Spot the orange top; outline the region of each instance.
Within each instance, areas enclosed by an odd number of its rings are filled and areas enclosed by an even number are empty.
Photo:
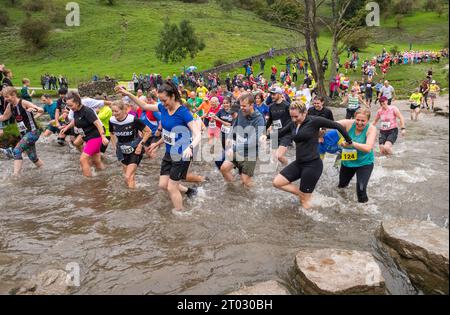
[[[196,109],[199,111],[203,110],[203,114],[206,115],[208,114],[211,108],[211,106],[209,100],[204,100],[203,103]]]

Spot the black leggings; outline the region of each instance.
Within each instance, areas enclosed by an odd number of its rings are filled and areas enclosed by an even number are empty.
[[[370,164],[365,166],[353,168],[346,167],[342,165],[340,170],[339,183],[339,188],[343,188],[347,187],[352,179],[356,172],[357,180],[356,188],[357,192],[358,202],[363,203],[368,202],[367,189],[368,183],[374,167],[374,164]]]

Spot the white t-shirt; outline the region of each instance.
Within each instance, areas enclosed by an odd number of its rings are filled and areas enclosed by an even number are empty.
[[[390,85],[387,87],[383,85],[383,87],[381,89],[381,95],[386,97],[388,99],[392,99],[393,97],[394,88]]]
[[[308,110],[311,106],[310,103],[312,98],[311,93],[309,88],[303,88],[303,89],[296,92],[296,97],[299,97],[304,96],[306,99],[306,104]]]
[[[90,98],[83,98],[81,101],[83,106],[89,107],[89,108],[93,109],[96,114],[96,110],[102,108],[105,104],[106,103],[102,100],[98,100]],[[71,110],[70,109],[68,116],[69,121],[72,121],[74,117],[74,112]]]

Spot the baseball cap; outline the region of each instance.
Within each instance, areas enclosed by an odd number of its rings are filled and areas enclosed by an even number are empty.
[[[283,92],[281,88],[277,86],[274,86],[276,87],[272,87],[270,90],[270,93],[273,94],[283,94]]]

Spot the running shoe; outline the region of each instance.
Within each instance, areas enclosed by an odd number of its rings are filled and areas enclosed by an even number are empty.
[[[13,153],[12,148],[6,148],[8,149],[0,148],[0,157],[10,159],[14,158],[13,157]]]

